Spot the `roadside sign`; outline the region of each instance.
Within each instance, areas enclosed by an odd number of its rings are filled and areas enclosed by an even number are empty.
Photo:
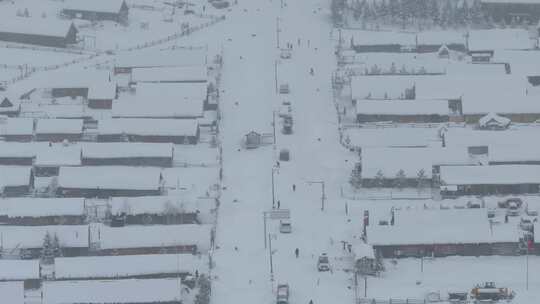
[[[288,209],[276,209],[268,212],[269,214],[269,218],[273,220],[288,219],[290,218],[290,210]]]

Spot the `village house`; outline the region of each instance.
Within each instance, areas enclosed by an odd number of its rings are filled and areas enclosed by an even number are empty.
[[[383,270],[382,262],[377,257],[374,248],[370,245],[362,242],[357,244],[353,246],[352,250],[354,254],[355,265],[355,269],[357,273],[364,276],[369,275],[376,275]]]
[[[5,225],[35,226],[58,225],[83,225],[86,219],[85,206],[84,199],[74,198],[32,198],[26,197],[24,198],[9,198],[0,200],[0,224]]]
[[[34,145],[25,143],[3,142],[5,143],[0,143],[0,165],[17,166],[32,166],[35,158],[36,157],[36,153],[34,149]]]
[[[36,141],[61,142],[65,141],[72,142],[77,142],[81,140],[83,131],[83,119],[38,119],[36,127]]]
[[[148,49],[144,51],[123,53],[119,56],[117,56],[114,68],[114,74],[131,74],[133,69],[138,68],[176,67],[195,66],[205,66],[208,64],[207,59],[207,52],[205,48],[201,47],[199,48],[183,48],[163,50]]]
[[[124,0],[95,0],[91,1],[77,0],[68,0],[65,7],[62,11],[62,15],[72,18],[94,21],[112,21],[124,24],[128,22],[129,8]]]
[[[161,195],[162,189],[162,178],[160,169],[147,167],[133,167],[97,166],[95,167],[61,167],[59,173],[57,183],[57,196],[64,197],[107,198],[114,196],[144,196]]]
[[[63,225],[41,226],[14,226],[0,225],[0,235],[2,235],[3,247],[3,252],[18,256],[24,259],[36,259],[41,256],[44,240],[47,233],[52,237],[56,236],[58,238],[60,247],[62,252],[62,256],[68,257],[75,256],[81,256],[88,255],[89,235],[89,230],[87,225]]]
[[[517,194],[536,194],[540,192],[540,165],[484,165],[482,166],[441,166],[440,173],[441,188],[445,187],[441,194],[444,196],[478,195]]]
[[[158,167],[172,167],[173,163],[174,145],[167,143],[87,143],[82,146],[82,151],[81,158],[83,166],[135,166]]]
[[[4,115],[10,117],[15,117],[19,115],[21,109],[20,104],[20,102],[16,101],[5,96],[0,95],[0,115]]]
[[[9,118],[1,119],[0,117],[0,134],[6,141],[11,142],[28,142],[32,140],[34,136],[34,120],[29,118]]]
[[[115,304],[155,304],[159,303],[174,304],[183,304],[178,278],[173,279],[129,279],[107,280],[56,281],[48,281],[44,282],[42,290],[43,296],[43,303],[60,304],[73,304],[77,303],[94,304],[114,303]]]
[[[132,118],[128,119],[104,119],[98,121],[98,129],[97,142],[136,142],[159,143],[190,144],[194,145],[198,143],[200,135],[200,131],[198,123],[196,119],[139,119]]]
[[[7,166],[2,166],[0,169],[0,192],[3,197],[15,197],[28,195],[33,187],[34,183],[34,176],[31,167]]]
[[[14,17],[16,18],[10,18],[9,22],[2,22],[0,25],[0,41],[38,45],[45,46],[63,48],[77,43],[77,35],[78,31],[72,22],[63,21],[51,19]]]
[[[44,147],[38,150],[36,154],[37,155],[34,162],[34,173],[36,177],[45,177],[58,176],[60,167],[68,167],[81,166],[81,149],[77,146],[67,146],[56,144],[54,146]]]
[[[79,257],[64,258],[64,257],[54,258],[55,280],[87,280],[126,279],[131,278],[142,279],[180,277],[184,278],[188,275],[195,275],[195,272],[202,273],[206,273],[208,266],[208,259],[203,255],[181,254],[161,254],[157,255],[135,255],[113,256]],[[181,263],[177,263],[180,259]]]
[[[456,209],[442,210],[438,209],[394,211],[394,220],[386,219],[386,225],[381,225],[377,223],[370,223],[366,230],[368,242],[380,254],[385,258],[408,257],[440,257],[457,255],[462,256],[509,255],[516,255],[520,236],[519,228],[512,224],[504,224],[504,220],[499,219],[497,223],[489,222],[486,208],[477,209]]]
[[[434,123],[449,122],[451,119],[457,121],[461,115],[459,106],[455,112],[450,108],[451,104],[448,100],[356,100],[356,114],[358,123],[382,122],[405,123]]]
[[[110,209],[111,225],[142,225],[159,224],[163,225],[184,224],[201,224],[201,222],[208,222],[216,207],[214,200],[177,196],[147,196],[145,197],[113,197],[110,201],[111,208]]]
[[[177,253],[205,253],[210,249],[211,243],[211,225],[183,224],[185,225],[156,225],[138,226],[136,225],[119,228],[110,227],[103,225],[99,227],[99,238],[95,241],[99,243],[99,255],[124,255]]]
[[[5,284],[3,283],[8,281],[15,282],[20,282],[22,289],[26,290],[29,289],[36,289],[40,288],[41,284],[41,270],[39,260],[16,260],[2,259],[0,262],[0,269],[3,269],[0,273],[0,284]],[[0,292],[4,301],[4,294]],[[13,302],[9,302],[10,304]]]

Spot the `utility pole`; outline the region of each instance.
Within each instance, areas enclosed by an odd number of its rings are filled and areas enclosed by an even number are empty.
[[[274,65],[275,86],[275,90],[276,94],[279,94],[278,87],[278,80],[277,65],[278,63],[276,58]]]
[[[275,209],[275,192],[274,173],[277,169],[276,167],[272,167],[272,209]]]
[[[276,112],[274,109],[273,114],[273,124],[272,122],[273,128],[273,147],[275,151],[276,148],[276,121],[275,117]]]
[[[529,284],[529,245],[531,241],[529,239],[527,242],[526,263],[526,290],[528,290]]]
[[[279,17],[276,17],[276,45],[279,50],[280,46],[279,41],[280,40],[279,33],[280,33],[279,22]]]
[[[367,276],[364,276],[364,298],[367,298]]]

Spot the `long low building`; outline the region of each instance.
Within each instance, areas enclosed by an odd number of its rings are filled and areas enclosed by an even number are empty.
[[[44,226],[47,225],[79,225],[83,224],[86,218],[85,205],[84,199],[80,198],[33,198],[26,197],[22,198],[16,198],[0,199],[0,223],[4,225]]]
[[[133,118],[131,119],[106,119],[98,121],[98,134],[97,138],[98,142],[126,142],[124,141],[137,142],[167,143],[184,144],[198,144],[200,133],[199,125],[196,119],[139,119]]]
[[[76,304],[80,303],[91,304],[144,304],[155,303],[178,304],[182,304],[181,290],[181,286],[178,279],[126,279],[124,280],[112,280],[102,281],[98,280],[76,281],[48,281],[43,284],[42,292],[43,296],[43,303],[52,304]]]
[[[172,144],[164,143],[87,143],[82,146],[81,162],[85,166],[146,166],[171,167],[173,163],[174,147]]]
[[[8,19],[4,18],[2,23],[0,23],[0,41],[39,45],[53,47],[57,47],[64,48],[71,44],[77,43],[77,30],[73,23],[65,21],[51,19],[14,17]]]
[[[449,100],[358,100],[356,103],[356,114],[358,123],[381,122],[406,123],[438,123],[450,121],[450,116],[458,116],[461,114],[457,111],[451,111]]]
[[[93,241],[99,242],[100,252],[101,255],[113,255],[153,254],[162,253],[202,253],[206,252],[210,249],[211,229],[211,225],[204,225],[186,224],[184,225],[170,225],[128,226],[120,228],[109,227],[103,225],[99,227],[98,239]]]
[[[134,51],[121,52],[117,56],[114,69],[115,74],[127,73],[131,73],[134,68],[174,67],[193,66],[200,66],[207,65],[207,53],[206,49],[201,47],[202,48],[185,48],[162,50],[150,49],[143,51],[132,52]]]
[[[198,273],[205,273],[208,268],[208,258],[202,255],[182,254],[159,254],[154,255],[138,255],[116,256],[83,257],[63,258],[55,258],[55,280],[107,279],[132,278],[150,278],[182,276]]]
[[[503,224],[501,220],[492,225],[488,219],[486,208],[479,209],[417,210],[394,211],[394,223],[387,225],[370,224],[366,229],[368,242],[384,257],[433,256],[467,255],[471,256],[488,255],[513,255],[517,253],[518,242],[521,235],[519,228],[512,224]]]
[[[57,195],[64,197],[82,197],[93,198],[95,197],[106,198],[114,196],[137,196],[160,195],[162,187],[162,176],[159,168],[147,167],[104,167],[101,166],[97,167],[61,167],[59,173],[57,185]]]
[[[540,165],[488,165],[486,166],[441,166],[440,171],[440,179],[444,194],[449,195],[480,195],[503,194],[513,194],[540,193]]]

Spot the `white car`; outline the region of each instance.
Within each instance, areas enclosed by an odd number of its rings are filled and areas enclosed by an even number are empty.
[[[279,229],[281,233],[292,233],[292,225],[290,221],[288,220],[281,220]]]
[[[320,255],[318,259],[317,266],[318,271],[330,271],[330,266],[329,259],[326,253],[324,253]]]

